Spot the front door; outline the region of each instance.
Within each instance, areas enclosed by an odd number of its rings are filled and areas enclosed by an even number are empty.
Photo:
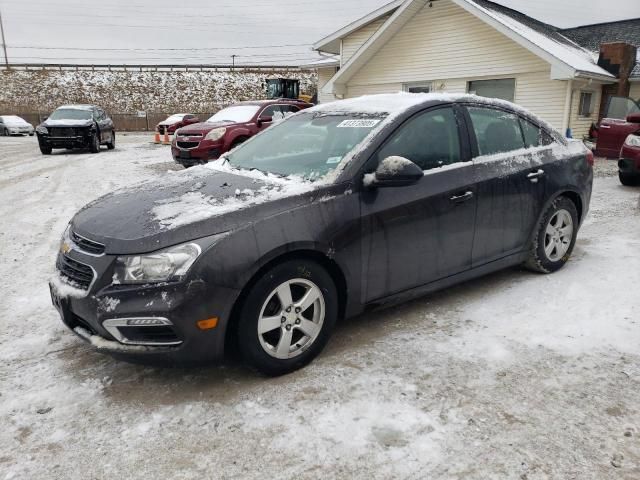
[[[473,252],[473,266],[476,267],[522,251],[527,247],[532,232],[541,210],[545,192],[545,172],[540,159],[546,155],[551,155],[551,148],[537,151],[524,150],[525,147],[536,147],[549,142],[538,127],[510,112],[482,106],[467,106],[475,142],[474,148],[477,185],[477,198],[478,204]]]
[[[473,167],[466,143],[461,142],[462,122],[458,121],[458,112],[452,107],[442,107],[421,112],[405,122],[385,143],[367,166],[368,171],[373,170],[382,159],[395,155],[410,159],[425,171],[425,175],[417,184],[404,187],[380,188],[364,191],[361,197],[362,229],[362,251],[363,301],[368,302],[455,274],[470,268],[476,205]]]

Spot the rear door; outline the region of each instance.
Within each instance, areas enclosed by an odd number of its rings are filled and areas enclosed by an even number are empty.
[[[471,269],[471,256],[475,222],[476,204],[473,168],[463,121],[456,107],[448,106],[435,108],[416,114],[394,132],[368,164],[365,170],[373,172],[381,160],[390,156],[401,156],[411,160],[424,170],[424,176],[417,184],[403,187],[380,188],[363,191],[361,196],[362,228],[362,253],[363,301],[368,302]]]
[[[547,153],[536,150],[525,150],[525,147],[535,147],[540,145],[540,140],[532,138],[538,134],[528,133],[530,139],[526,144],[519,117],[510,111],[478,105],[467,105],[468,121],[470,126],[477,183],[477,209],[475,236],[473,244],[472,263],[475,267],[500,259],[521,251],[526,247],[541,210],[545,193],[545,172],[541,166],[540,155],[551,155],[550,146]]]

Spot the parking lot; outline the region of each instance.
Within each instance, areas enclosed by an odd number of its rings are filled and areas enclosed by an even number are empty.
[[[640,304],[638,293],[640,286],[640,189],[620,186],[614,161],[598,160],[590,214],[581,231],[572,259],[563,270],[549,277],[514,268],[390,309],[340,323],[326,351],[308,368],[277,379],[265,379],[235,364],[190,370],[164,369],[125,364],[93,351],[64,328],[50,302],[47,280],[52,273],[60,236],[72,215],[87,202],[118,188],[154,177],[179,174],[167,147],[150,144],[150,134],[120,135],[116,149],[95,154],[61,151],[42,157],[34,137],[0,137],[0,266],[0,479],[100,478],[213,478],[522,479],[640,479]]]

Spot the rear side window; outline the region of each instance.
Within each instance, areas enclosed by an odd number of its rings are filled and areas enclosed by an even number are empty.
[[[458,123],[453,108],[447,107],[419,114],[408,121],[398,129],[378,153],[377,158],[378,163],[389,156],[400,156],[411,160],[424,170],[428,170],[461,161],[460,144],[459,140]]]
[[[516,115],[503,111],[494,109],[478,107],[469,107],[468,110],[472,121],[473,127],[478,144],[478,150],[480,155],[489,155],[507,152],[524,148],[524,142],[519,123],[519,119]]]
[[[544,146],[551,145],[555,140],[546,132],[535,124],[521,118],[520,121],[525,141],[526,148],[533,147]]]

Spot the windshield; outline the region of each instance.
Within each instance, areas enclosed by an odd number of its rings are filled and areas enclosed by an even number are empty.
[[[9,116],[4,116],[0,117],[6,125],[7,124],[19,124],[26,123],[26,121],[20,117],[11,115]]]
[[[54,120],[92,120],[92,111],[85,109],[61,108],[53,112],[49,118],[49,119]]]
[[[183,120],[184,116],[185,115],[179,114],[175,114],[170,116],[164,121],[167,122],[178,122]]]
[[[280,175],[297,175],[312,180],[322,177],[334,169],[348,153],[355,149],[381,121],[382,117],[373,117],[362,114],[327,114],[323,112],[307,112],[292,117],[268,129],[227,156],[231,165],[239,168],[255,169]]]
[[[615,96],[610,98],[607,110],[605,117],[610,118],[620,119],[624,120],[630,114],[636,113],[640,112],[640,106],[633,99],[626,97]]]
[[[261,106],[257,105],[240,105],[226,108],[220,111],[208,119],[207,122],[214,122],[227,121],[237,123],[245,123],[250,122]]]

